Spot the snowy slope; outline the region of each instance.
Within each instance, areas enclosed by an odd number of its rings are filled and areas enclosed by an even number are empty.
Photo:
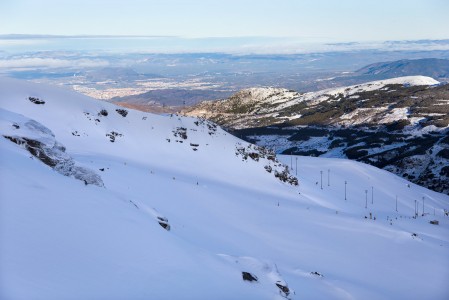
[[[159,116],[131,110],[124,117],[115,110],[119,107],[64,90],[3,78],[0,82],[0,134],[9,138],[0,138],[0,199],[0,299],[282,299],[286,297],[293,299],[446,299],[449,295],[449,221],[443,210],[449,208],[449,197],[412,184],[383,170],[346,160],[299,157],[296,171],[296,158],[284,157],[279,158],[293,167],[292,174],[298,172],[300,186],[283,183],[272,175],[283,168],[267,157],[243,159],[242,149],[253,151],[248,144],[230,135],[206,121],[176,116]],[[91,184],[73,173],[61,172],[41,162],[42,152],[70,171],[83,169],[82,176],[100,176],[102,184]],[[26,147],[36,146],[28,141],[39,141],[42,150],[33,156]],[[243,281],[242,271],[257,276],[258,282]],[[413,219],[415,200],[419,200],[419,218]],[[28,97],[39,98],[44,104],[34,104]],[[271,174],[265,170],[266,165],[274,168]],[[170,224],[168,232],[159,224]],[[343,196],[347,180],[347,201]],[[440,225],[428,224],[436,218]],[[322,189],[320,171],[324,171]],[[423,198],[425,214],[421,216]],[[27,142],[20,145],[12,140]],[[377,220],[369,219],[370,212]]]
[[[367,91],[371,91],[380,89],[387,85],[393,85],[397,84],[406,86],[435,85],[439,84],[439,82],[431,77],[421,76],[403,76],[405,77],[400,77],[370,82],[362,84],[339,88],[329,89],[313,93],[308,93],[309,97],[315,99],[320,95],[339,95],[337,94],[351,95],[360,92]],[[320,101],[320,98],[315,101]]]

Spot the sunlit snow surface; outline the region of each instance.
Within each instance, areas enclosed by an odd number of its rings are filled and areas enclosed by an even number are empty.
[[[385,171],[347,160],[282,156],[281,160],[290,167],[292,175],[298,174],[300,185],[295,187],[281,182],[265,170],[268,160],[244,160],[234,151],[246,143],[207,123],[176,116],[158,116],[132,110],[124,117],[116,112],[117,107],[63,90],[7,79],[0,79],[1,135],[14,135],[15,125],[31,119],[52,131],[55,140],[66,147],[65,153],[78,165],[93,171],[101,177],[105,187],[100,187],[60,174],[34,157],[22,147],[5,138],[0,138],[0,197],[0,299],[282,299],[286,297],[275,284],[288,285],[290,299],[449,299],[449,218],[443,215],[443,209],[449,209],[449,197],[415,185]],[[242,271],[257,275],[258,282],[242,281]],[[158,225],[158,217],[166,217],[170,226],[170,232]],[[173,135],[181,127],[186,128],[187,140]],[[45,104],[37,105],[27,99],[31,96],[44,100]],[[413,219],[416,199],[420,217]],[[119,133],[114,142],[105,134]],[[36,137],[37,132],[30,130],[22,134]],[[97,115],[103,108],[109,112],[107,116]],[[432,220],[439,220],[439,225],[428,224]],[[422,217],[423,201],[426,215]]]

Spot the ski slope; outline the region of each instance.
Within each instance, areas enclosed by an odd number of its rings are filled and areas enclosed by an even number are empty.
[[[280,161],[291,167],[290,174],[298,174],[299,186],[283,183],[273,175],[284,168],[266,157],[244,159],[237,149],[252,151],[251,146],[206,121],[178,116],[161,116],[130,110],[124,117],[116,111],[116,106],[57,88],[0,78],[0,134],[9,138],[0,138],[0,299],[384,299],[447,299],[449,295],[449,220],[443,209],[449,209],[449,197],[412,184],[383,170],[348,160],[281,156]],[[48,157],[58,162],[53,169],[34,155],[10,139],[39,142]],[[242,271],[257,276],[257,282],[243,281]],[[419,215],[415,220],[415,200],[419,201]],[[44,104],[34,104],[28,97],[39,98]],[[430,220],[439,220],[439,225],[429,224]],[[271,174],[265,170],[266,165],[273,168]],[[159,224],[169,224],[169,231]]]

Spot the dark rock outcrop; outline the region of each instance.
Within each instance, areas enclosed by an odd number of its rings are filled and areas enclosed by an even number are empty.
[[[248,281],[253,282],[253,281],[257,282],[258,280],[257,276],[254,275],[248,272],[246,272],[242,271],[242,277],[244,281]]]

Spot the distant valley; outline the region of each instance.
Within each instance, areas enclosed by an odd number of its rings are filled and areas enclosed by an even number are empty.
[[[371,64],[352,72],[345,72],[323,73],[319,72],[311,73],[306,72],[302,75],[286,76],[283,78],[275,78],[278,82],[268,80],[255,74],[249,75],[259,79],[259,81],[254,81],[253,85],[242,80],[238,86],[217,85],[217,83],[211,83],[205,82],[198,86],[193,86],[185,85],[180,87],[156,89],[143,93],[134,95],[113,97],[109,100],[119,105],[140,107],[146,111],[171,113],[205,100],[216,100],[230,97],[232,93],[237,92],[236,87],[244,88],[258,86],[266,84],[277,87],[285,87],[303,92],[316,91],[329,88],[360,84],[370,81],[386,79],[403,76],[409,76],[420,75],[432,77],[442,82],[449,81],[449,59],[426,58],[428,59],[409,59]],[[296,78],[296,82],[292,81]]]
[[[431,77],[443,82],[449,81],[449,59],[426,58],[424,59],[410,59],[370,64],[354,71],[344,72],[337,71],[327,72],[318,70],[312,71],[300,65],[296,66],[302,71],[296,74],[290,70],[285,74],[275,75],[279,70],[273,72],[263,73],[251,72],[247,74],[235,74],[234,80],[231,74],[211,74],[203,78],[199,77],[198,80],[179,84],[165,85],[147,92],[126,96],[118,96],[109,99],[119,105],[127,104],[138,105],[150,111],[157,111],[172,112],[205,100],[214,100],[227,98],[239,90],[252,87],[272,86],[291,89],[304,92],[317,91],[330,88],[361,84],[366,82],[404,76],[422,75]],[[286,57],[287,61],[291,59],[291,63],[296,63],[294,59]],[[281,65],[286,62],[281,60]],[[220,83],[220,79],[225,81]]]
[[[90,51],[26,51],[22,53],[0,52],[0,75],[60,86],[76,91],[97,99],[109,101],[128,107],[137,107],[146,111],[170,113],[201,101],[223,99],[243,89],[267,86],[290,89],[302,92],[309,92],[401,76],[423,75],[432,77],[441,82],[447,82],[449,52],[444,47],[449,47],[449,40],[421,41],[405,43],[386,42],[373,49],[373,45],[353,44],[341,44],[323,45],[325,50],[314,52],[310,50],[299,53],[274,54],[202,53],[121,53]]]

